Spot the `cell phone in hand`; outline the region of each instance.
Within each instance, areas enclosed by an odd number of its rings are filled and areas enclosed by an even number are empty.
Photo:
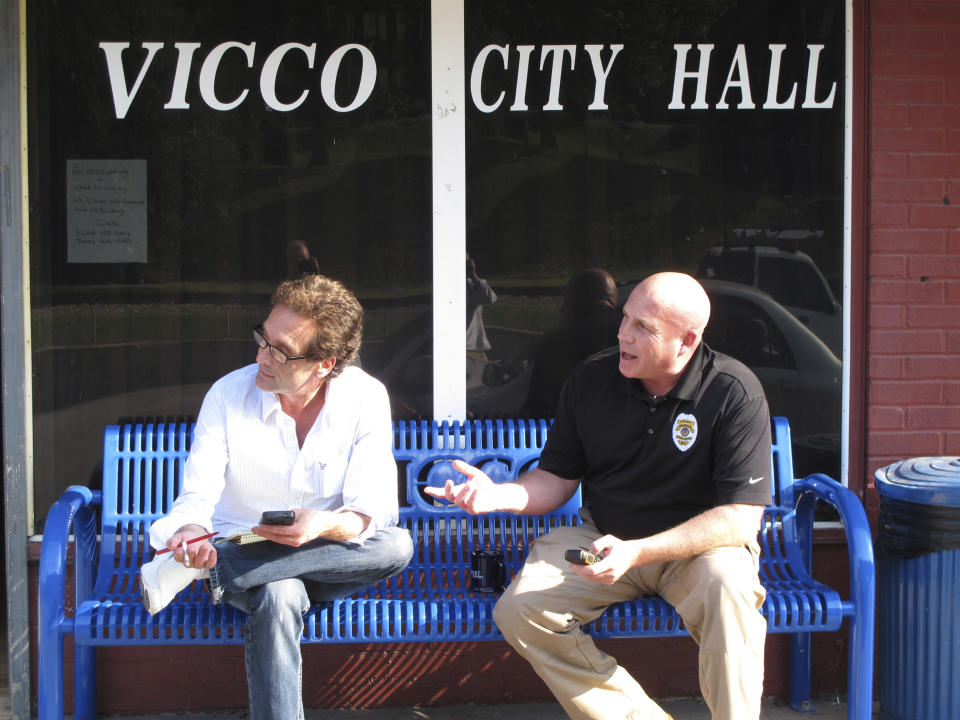
[[[601,555],[597,555],[589,551],[585,548],[573,548],[565,551],[565,561],[575,564],[590,565],[598,562],[603,559]]]
[[[292,510],[284,510],[282,511],[267,511],[263,512],[260,521],[260,525],[281,525],[288,526],[293,524],[295,520],[295,512]]]

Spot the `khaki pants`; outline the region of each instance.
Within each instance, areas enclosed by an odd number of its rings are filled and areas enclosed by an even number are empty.
[[[588,581],[572,572],[563,557],[565,549],[589,545],[602,535],[584,511],[583,526],[558,528],[536,540],[522,570],[497,603],[493,617],[507,640],[531,664],[573,720],[659,720],[669,717],[613,657],[601,651],[580,626],[594,620],[611,604],[657,593],[676,608],[699,647],[699,673],[701,690],[714,720],[758,720],[763,682],[763,653],[767,623],[758,612],[766,594],[758,579],[759,546],[720,548],[690,559],[634,568],[611,586]]]

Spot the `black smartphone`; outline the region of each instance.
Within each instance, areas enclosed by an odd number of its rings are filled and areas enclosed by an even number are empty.
[[[593,564],[602,560],[602,556],[593,553],[584,548],[574,548],[566,550],[564,556],[566,561],[575,564],[583,564],[588,565]]]
[[[260,521],[260,525],[292,525],[295,520],[295,512],[292,510],[284,510],[282,511],[267,511],[263,512]]]

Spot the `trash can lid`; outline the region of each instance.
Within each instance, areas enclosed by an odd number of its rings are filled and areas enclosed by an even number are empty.
[[[941,505],[960,508],[960,457],[919,457],[898,462],[879,469],[875,472],[876,486],[881,497],[929,505]]]

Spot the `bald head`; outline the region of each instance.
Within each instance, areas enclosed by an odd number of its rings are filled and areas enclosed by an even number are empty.
[[[682,332],[693,330],[701,338],[710,316],[710,301],[705,291],[697,280],[686,274],[674,272],[662,272],[650,276],[638,285],[633,292],[645,295],[661,313],[663,318]]]

